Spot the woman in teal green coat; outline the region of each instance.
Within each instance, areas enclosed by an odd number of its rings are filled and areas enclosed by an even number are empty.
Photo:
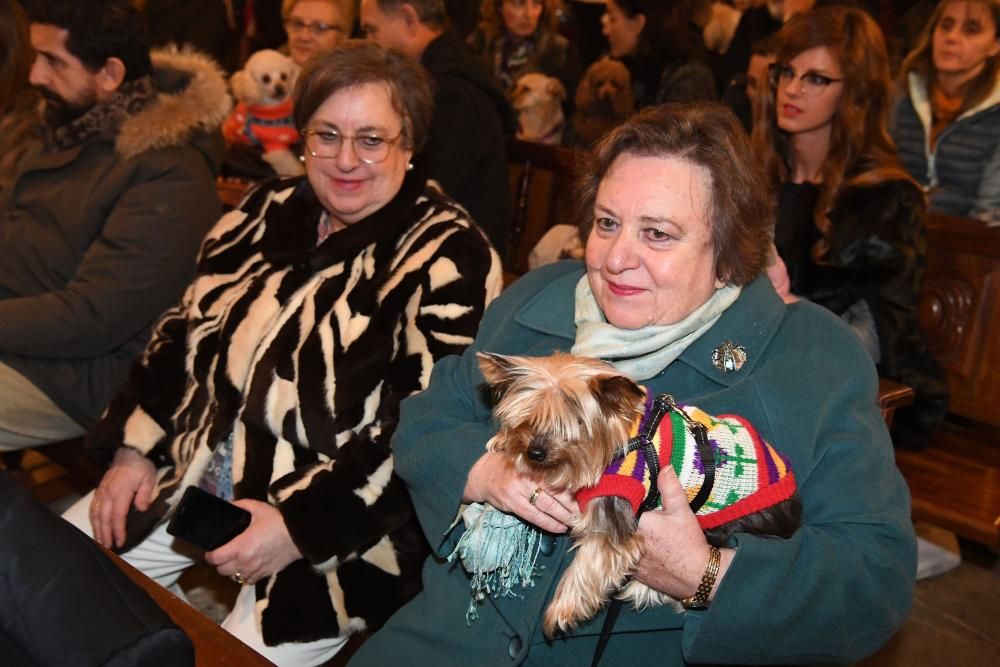
[[[541,618],[564,569],[574,556],[565,528],[577,506],[564,489],[544,488],[484,446],[497,429],[474,352],[543,356],[558,350],[603,358],[655,393],[668,393],[711,414],[734,413],[743,417],[791,461],[802,502],[802,524],[789,539],[735,533],[719,552],[717,575],[708,566],[712,552],[670,467],[657,478],[663,509],[644,512],[638,525],[647,545],[634,578],[676,599],[692,598],[700,584],[708,583],[708,605],[676,612],[671,606],[622,611],[605,649],[603,664],[790,664],[855,661],[878,650],[899,627],[911,606],[916,558],[907,487],[896,468],[887,429],[876,406],[877,375],[851,331],[836,316],[808,302],[784,305],[763,273],[773,220],[764,185],[736,118],[716,105],[664,105],[644,112],[611,133],[596,147],[581,187],[581,233],[586,242],[586,262],[564,262],[539,269],[510,287],[487,311],[475,343],[462,357],[448,357],[436,365],[428,389],[405,402],[394,441],[396,473],[408,484],[419,519],[435,554],[423,567],[424,589],[361,648],[351,665],[572,665],[591,662],[606,612],[552,640],[542,635]],[[533,585],[480,601],[477,619],[466,622],[471,579],[459,562],[445,562],[465,529],[455,521],[463,503],[486,502],[544,530]]]

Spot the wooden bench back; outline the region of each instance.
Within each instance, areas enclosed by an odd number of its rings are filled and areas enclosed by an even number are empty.
[[[920,325],[927,338],[930,351],[943,367],[947,375],[950,393],[949,411],[953,414],[1000,428],[1000,228],[991,228],[978,221],[931,213],[928,223],[928,243],[927,266],[920,296]]]
[[[510,259],[506,269],[513,274],[520,275],[528,271],[527,258],[532,248],[551,226],[561,223],[573,224],[570,215],[572,208],[572,186],[582,160],[582,155],[579,151],[558,146],[551,146],[509,138],[507,146],[507,154],[511,191],[514,197],[514,218],[511,225],[510,244]]]

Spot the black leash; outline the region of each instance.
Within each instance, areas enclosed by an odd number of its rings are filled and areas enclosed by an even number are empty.
[[[689,504],[693,512],[697,512],[709,498],[714,485],[716,465],[715,455],[708,442],[707,429],[703,424],[692,419],[681,409],[677,406],[672,396],[668,394],[662,394],[655,397],[649,419],[644,429],[630,440],[615,458],[620,458],[633,451],[641,448],[651,481],[650,489],[640,506],[635,519],[636,527],[642,514],[647,510],[656,508],[660,500],[660,496],[656,481],[660,470],[659,457],[652,438],[666,413],[672,411],[680,415],[693,435],[700,455],[705,474],[705,480],[699,491]],[[623,600],[615,594],[609,605],[590,667],[598,667],[623,605]]]

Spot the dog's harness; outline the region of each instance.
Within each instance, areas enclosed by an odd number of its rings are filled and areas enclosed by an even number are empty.
[[[659,453],[654,442],[654,435],[659,428],[662,420],[669,411],[680,416],[694,437],[704,470],[704,482],[694,498],[688,502],[693,512],[697,512],[704,504],[710,496],[714,486],[716,461],[715,454],[708,441],[707,430],[703,424],[694,420],[678,406],[670,394],[662,394],[655,397],[647,409],[638,433],[627,442],[616,454],[615,459],[622,459],[631,452],[640,451],[649,476],[652,481],[634,519],[637,525],[642,513],[658,506],[660,501],[660,494],[655,481],[660,471]]]
[[[796,482],[787,459],[761,437],[751,423],[737,415],[712,416],[693,406],[680,407],[669,394],[653,397],[648,391],[645,411],[635,430],[635,435],[621,448],[596,486],[576,493],[582,509],[592,499],[602,496],[616,496],[627,500],[635,513],[636,525],[642,513],[659,507],[661,501],[656,479],[663,465],[672,465],[687,493],[689,505],[703,530],[714,528],[788,500],[796,492]],[[592,664],[597,666],[621,608],[622,600],[615,596],[609,606]]]
[[[709,498],[714,485],[716,461],[714,452],[709,444],[706,426],[693,419],[678,407],[671,394],[660,394],[647,404],[647,409],[637,433],[616,453],[615,459],[622,459],[630,453],[639,451],[652,482],[636,513],[635,520],[637,526],[643,512],[659,507],[660,495],[656,479],[660,471],[660,455],[654,442],[654,437],[664,417],[670,412],[678,414],[692,434],[697,445],[705,473],[704,484],[689,504],[693,512],[697,512]],[[624,601],[616,595],[611,601],[600,634],[592,662],[592,667],[598,666]]]

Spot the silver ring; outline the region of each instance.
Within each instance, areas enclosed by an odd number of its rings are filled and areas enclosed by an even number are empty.
[[[537,487],[531,494],[528,499],[529,504],[533,506],[535,505],[539,495],[542,493],[541,487]]]
[[[249,583],[238,570],[232,575],[232,579],[239,585],[243,585]]]

